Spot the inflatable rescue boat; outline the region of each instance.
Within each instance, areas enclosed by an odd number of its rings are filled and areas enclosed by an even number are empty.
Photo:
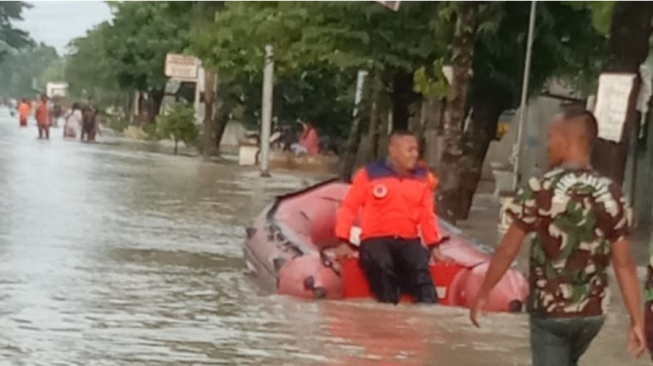
[[[275,293],[309,299],[346,299],[371,297],[366,279],[358,265],[357,258],[337,259],[329,250],[340,244],[334,234],[336,214],[349,185],[335,180],[330,180],[294,193],[280,196],[256,218],[252,226],[247,228],[247,238],[244,245],[244,254],[248,274],[265,293]],[[488,267],[490,258],[490,250],[462,234],[460,230],[444,221],[439,219],[440,234],[450,238],[440,246],[442,252],[454,260],[455,264],[432,263],[430,268],[441,304],[468,308],[477,294]],[[511,267],[490,294],[485,310],[500,312],[517,312],[522,310],[528,293],[528,284],[523,274]],[[359,231],[354,227],[350,240],[357,244]]]

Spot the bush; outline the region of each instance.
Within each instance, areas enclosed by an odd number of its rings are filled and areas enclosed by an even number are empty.
[[[146,125],[142,128],[142,129],[146,136],[146,139],[150,141],[158,141],[163,138],[167,138],[162,136],[161,135],[158,129],[157,123],[151,123]]]
[[[129,126],[123,130],[123,134],[126,138],[130,139],[139,140],[143,140],[148,139],[149,136],[147,134],[144,130],[138,127],[134,126]]]
[[[197,144],[199,133],[198,128],[194,121],[195,120],[194,109],[184,102],[177,102],[172,105],[170,111],[165,115],[157,117],[158,134],[160,138],[168,139],[172,139],[175,143],[174,151],[176,155],[178,151],[178,144],[181,140],[187,146],[192,146]]]

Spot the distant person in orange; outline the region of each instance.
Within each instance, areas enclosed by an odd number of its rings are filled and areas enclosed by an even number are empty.
[[[39,139],[49,139],[49,129],[50,125],[48,105],[48,98],[44,93],[41,97],[41,101],[38,105],[36,112],[36,118],[38,127],[39,135]]]
[[[24,97],[19,104],[18,106],[19,122],[20,127],[27,127],[28,120],[29,116],[31,113],[31,109],[30,105]]]

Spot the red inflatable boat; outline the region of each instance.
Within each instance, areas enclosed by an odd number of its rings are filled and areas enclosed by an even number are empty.
[[[339,244],[334,234],[336,214],[349,185],[338,181],[332,180],[308,188],[301,191],[278,197],[273,204],[264,210],[247,231],[247,239],[244,246],[244,255],[249,275],[266,293],[276,293],[304,298],[334,299],[370,297],[367,281],[359,267],[356,258],[340,260],[329,254],[329,250]],[[461,234],[460,230],[440,219],[441,236],[449,236],[449,240],[441,245],[442,252],[455,260],[455,264],[448,265],[436,263],[430,266],[441,304],[456,306],[469,307],[477,293],[488,267],[490,257],[488,249]],[[515,269],[510,269],[491,293],[485,311],[521,311],[528,292],[528,285],[524,276]]]

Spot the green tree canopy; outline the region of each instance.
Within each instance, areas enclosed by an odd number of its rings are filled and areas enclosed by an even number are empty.
[[[119,85],[123,88],[145,91],[152,89],[162,90],[166,81],[164,73],[165,55],[170,52],[183,52],[189,45],[188,38],[190,27],[190,20],[186,13],[179,14],[173,11],[176,4],[172,2],[117,2],[111,4],[114,14],[114,19],[103,34],[105,51],[104,53],[109,61],[109,65],[113,68]]]
[[[7,57],[8,55],[34,43],[26,31],[21,30],[14,27],[13,23],[18,20],[22,20],[22,11],[30,7],[27,3],[20,1],[7,1],[3,2],[0,2],[0,61]]]
[[[0,64],[0,85],[2,85],[0,95],[7,97],[33,97],[37,94],[45,91],[45,82],[41,77],[42,73],[52,65],[60,61],[60,59],[55,49],[42,43],[40,43],[10,54],[6,56],[5,60]]]
[[[87,32],[86,36],[75,39],[69,44],[69,54],[66,58],[64,70],[65,79],[69,84],[69,91],[72,96],[78,98],[93,97],[103,105],[108,100],[113,100],[123,92],[118,83],[118,76],[115,61],[107,56],[107,40],[112,30],[110,23],[104,22]]]

